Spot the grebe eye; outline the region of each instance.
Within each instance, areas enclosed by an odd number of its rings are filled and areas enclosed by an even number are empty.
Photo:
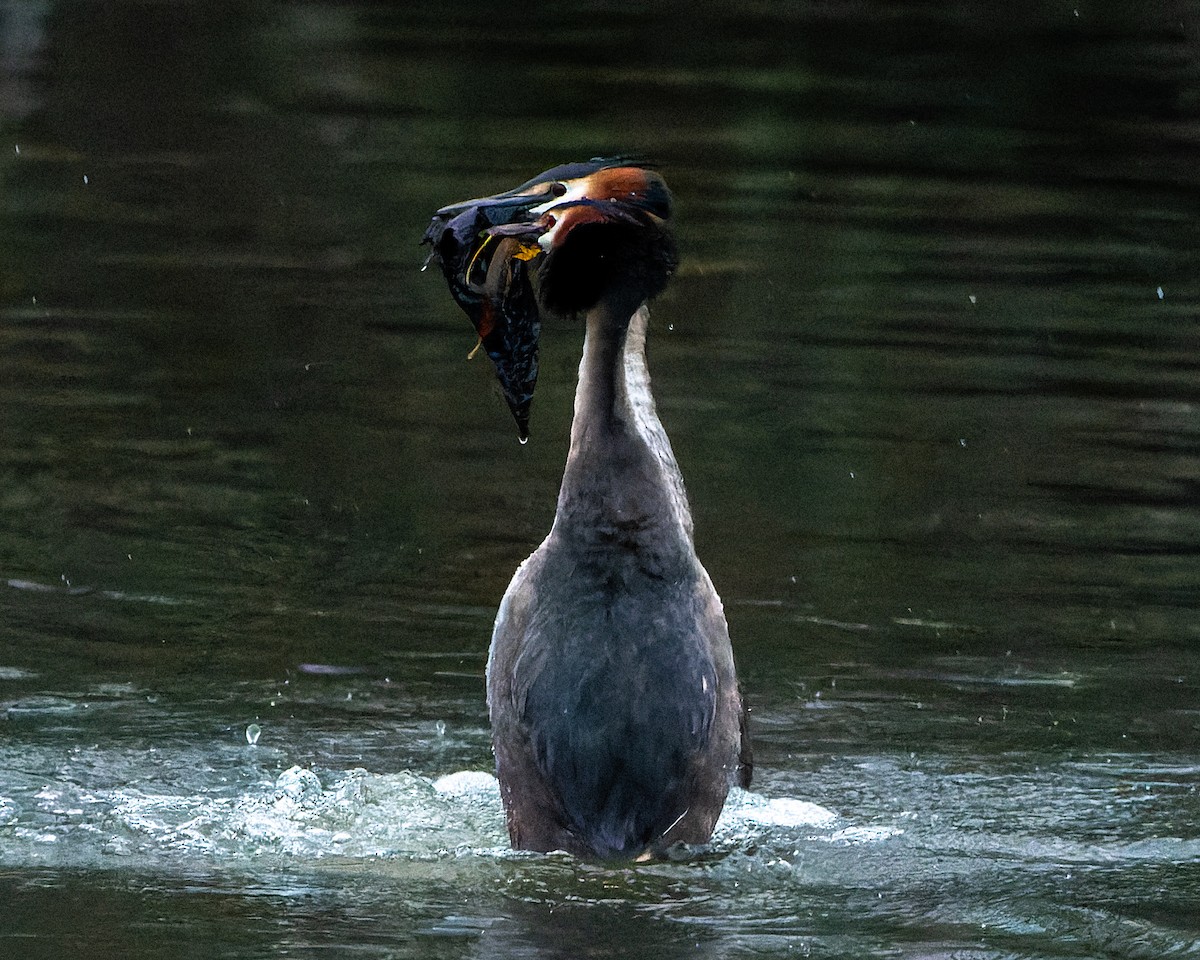
[[[566,194],[568,188],[564,183],[556,182],[550,186],[550,192],[552,196],[556,198],[561,197]]]

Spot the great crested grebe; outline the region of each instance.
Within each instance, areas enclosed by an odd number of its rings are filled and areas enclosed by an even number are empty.
[[[678,843],[697,844],[708,841],[732,783],[748,786],[752,762],[729,634],[720,599],[694,550],[691,515],[680,472],[651,395],[645,350],[649,300],[664,288],[678,263],[671,227],[672,198],[661,175],[637,162],[617,157],[556,167],[505,193],[439,209],[425,237],[457,300],[476,325],[524,440],[536,375],[541,313],[582,316],[587,324],[568,455],[552,530],[535,552],[518,568],[500,604],[487,665],[487,694],[497,772],[513,847],[606,859],[653,856]]]

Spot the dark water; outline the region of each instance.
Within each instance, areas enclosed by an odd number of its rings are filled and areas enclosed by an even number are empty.
[[[1200,235],[1200,13],[1193,3],[790,3],[621,5],[4,3],[0,27],[0,955],[123,957],[1156,957],[1200,955]],[[753,716],[759,779],[733,802],[706,857],[619,870],[507,853],[493,784],[461,773],[490,768],[482,678],[492,613],[513,569],[548,530],[565,448],[580,330],[564,322],[547,331],[531,443],[521,447],[484,362],[464,362],[474,337],[415,244],[437,205],[507,187],[554,163],[619,150],[654,155],[677,194],[684,269],[653,311],[652,364],[661,412],[690,488],[700,552],[725,600]]]

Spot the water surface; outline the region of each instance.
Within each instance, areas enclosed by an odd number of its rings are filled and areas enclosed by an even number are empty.
[[[1200,640],[1197,262],[1197,22],[1187,4],[956,4],[559,5],[500,15],[487,5],[37,3],[0,2],[0,913],[0,953],[34,957],[482,956],[1159,957],[1200,954]],[[686,861],[615,869],[507,852],[490,762],[482,677],[493,611],[514,568],[548,530],[564,455],[581,330],[565,320],[546,331],[531,443],[521,446],[484,362],[465,362],[474,337],[415,244],[436,206],[504,188],[558,162],[619,150],[655,156],[676,193],[684,268],[654,308],[650,355],[660,409],[689,486],[700,553],[724,598],[753,719],[758,779],[732,801],[711,848]]]

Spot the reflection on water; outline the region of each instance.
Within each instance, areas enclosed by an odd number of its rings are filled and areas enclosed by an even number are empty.
[[[1197,315],[1195,16],[1177,3],[953,5],[690,4],[686,10],[564,3],[539,15],[499,17],[490,5],[210,5],[0,1],[0,876],[2,953],[177,958],[193,942],[228,956],[346,952],[384,956],[1193,956],[1200,929],[1196,544],[1200,539]],[[661,413],[689,484],[701,554],[725,599],[754,720],[760,780],[729,812],[712,850],[685,862],[613,869],[507,854],[495,796],[437,790],[442,777],[490,767],[481,677],[493,610],[513,569],[548,529],[564,455],[580,330],[564,321],[547,330],[531,444],[519,446],[485,365],[463,361],[474,340],[415,246],[432,210],[451,198],[486,194],[559,161],[620,150],[656,156],[677,194],[684,268],[654,310],[651,356]]]
[[[668,950],[704,949],[714,956],[805,948],[822,951],[890,948],[908,957],[930,950],[984,949],[1034,956],[1075,946],[1125,955],[1187,955],[1200,837],[1178,829],[1195,803],[1195,762],[1093,751],[1081,760],[1032,749],[991,757],[927,747],[842,756],[823,750],[772,767],[766,788],[777,796],[734,791],[710,847],[674,862],[606,868],[508,850],[498,792],[490,773],[458,771],[438,777],[328,767],[328,742],[367,736],[333,708],[368,694],[366,681],[337,680],[293,697],[292,712],[309,705],[307,721],[285,742],[279,724],[266,724],[267,747],[246,745],[240,727],[198,733],[215,716],[274,691],[258,686],[211,698],[210,710],[187,717],[128,686],[99,688],[86,700],[26,698],[5,705],[18,734],[0,754],[7,776],[0,802],[0,879],[17,905],[9,936],[21,938],[36,930],[39,890],[72,894],[88,875],[119,903],[136,894],[152,901],[202,891],[226,900],[242,924],[243,949],[268,935],[260,916],[285,918],[290,944],[304,956],[339,942],[324,922],[399,924],[375,946],[395,948],[394,936],[447,939],[458,951],[525,950],[565,957],[588,941],[615,957],[639,942]],[[478,754],[477,732],[418,723],[407,734],[411,758],[437,764],[469,744]],[[834,724],[852,729],[855,713],[885,724],[898,706],[879,695],[856,705],[825,701]],[[168,909],[182,923],[217,923],[205,906],[177,904]],[[117,940],[138,935],[138,922],[110,916],[106,927]],[[843,806],[837,810],[785,796],[794,792],[821,793]],[[66,943],[85,943],[91,930],[67,921]],[[117,731],[109,746],[89,745],[88,729]],[[924,689],[954,688],[963,678],[943,676]],[[129,731],[154,729],[160,734],[139,745]],[[1130,883],[1167,884],[1131,895]],[[1030,678],[1029,685],[1060,685],[1060,678]],[[308,765],[284,767],[297,755],[308,755]],[[365,742],[364,763],[380,766]]]
[[[81,695],[22,695],[3,703],[7,739],[0,751],[0,882],[16,905],[9,936],[22,939],[40,928],[39,911],[96,884],[121,907],[101,915],[115,944],[146,937],[136,918],[154,910],[181,924],[215,925],[249,952],[284,923],[293,950],[305,955],[350,941],[381,952],[431,937],[454,955],[526,952],[565,957],[587,939],[606,955],[703,949],[715,956],[807,949],[819,952],[889,951],[913,957],[971,948],[991,954],[1066,955],[1103,949],[1122,955],[1186,955],[1194,941],[1200,840],[1194,828],[1197,765],[1187,746],[1134,753],[1095,744],[1138,741],[1138,721],[1156,715],[1143,707],[1134,718],[1077,695],[1090,677],[1013,671],[990,677],[982,663],[953,657],[954,669],[897,675],[860,668],[794,685],[793,695],[759,709],[757,732],[765,763],[756,793],[734,792],[709,849],[666,863],[600,868],[562,857],[509,852],[495,780],[471,765],[486,763],[486,728],[461,715],[468,698],[424,681],[437,667],[415,668],[395,691],[390,678],[298,673],[283,684],[193,685],[163,693],[128,683],[99,683]],[[39,678],[8,669],[6,689],[39,689]],[[93,930],[68,922],[64,943],[88,943]],[[585,939],[553,931],[576,916]],[[165,955],[166,936],[141,947],[147,956]],[[246,743],[247,718],[262,726],[256,745]],[[211,907],[178,898],[199,891],[213,896]],[[240,917],[237,934],[219,918]],[[412,945],[399,955],[428,956]]]

